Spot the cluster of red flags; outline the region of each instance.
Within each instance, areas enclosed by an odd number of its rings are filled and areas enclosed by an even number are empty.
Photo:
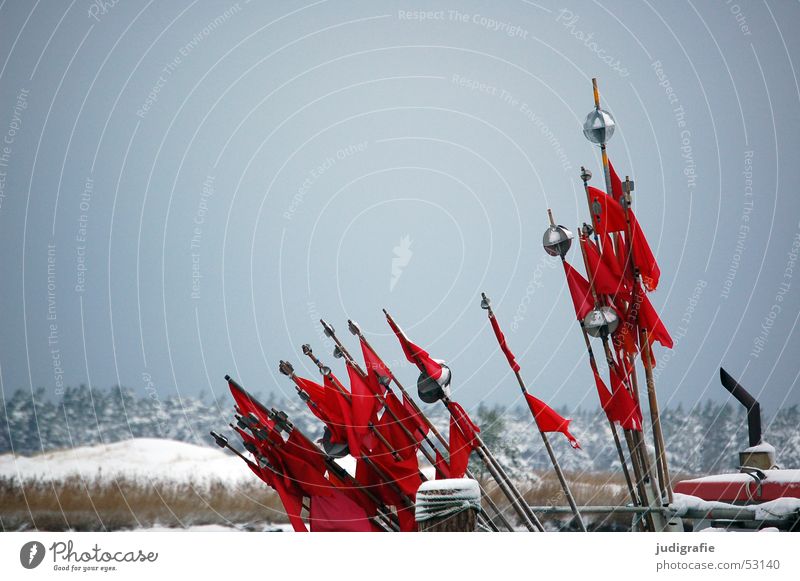
[[[646,337],[652,365],[655,361],[652,354],[652,344],[656,341],[666,348],[673,347],[673,341],[645,292],[656,290],[660,277],[660,270],[647,240],[632,209],[625,210],[623,184],[610,162],[612,195],[589,185],[588,190],[593,226],[601,245],[581,234],[579,240],[580,248],[585,260],[588,279],[564,260],[564,266],[567,283],[577,318],[582,321],[595,305],[592,289],[602,305],[610,306],[619,314],[620,322],[613,338],[617,360],[610,370],[612,389],[608,389],[595,368],[593,372],[602,407],[610,419],[628,429],[641,430],[641,412],[638,404],[631,395],[629,375],[626,366],[626,354],[632,355],[642,351],[641,337]],[[634,267],[640,276],[641,282],[634,277]]]
[[[230,389],[242,418],[250,424],[252,434],[239,427],[234,427],[246,446],[257,457],[257,463],[248,463],[254,473],[278,493],[294,531],[300,532],[308,530],[302,516],[304,496],[310,499],[311,530],[325,530],[333,527],[337,530],[368,531],[377,530],[369,517],[377,513],[377,506],[358,489],[328,477],[325,458],[315,445],[296,430],[292,430],[285,441],[262,406],[248,393],[233,382],[229,380]]]

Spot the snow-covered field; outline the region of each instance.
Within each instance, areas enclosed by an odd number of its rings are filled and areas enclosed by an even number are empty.
[[[140,481],[161,481],[192,482],[199,485],[217,482],[234,485],[258,482],[258,478],[246,467],[240,459],[219,449],[171,440],[144,438],[139,438],[105,445],[87,446],[51,452],[28,457],[9,454],[0,455],[0,477],[19,479],[23,481],[34,480],[60,481],[74,476],[86,480],[114,481],[122,478]]]

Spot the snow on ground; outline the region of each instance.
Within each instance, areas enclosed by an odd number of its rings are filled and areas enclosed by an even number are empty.
[[[675,493],[673,502],[669,506],[675,510],[677,516],[684,516],[688,510],[695,510],[710,511],[714,509],[733,509],[753,511],[756,519],[761,520],[773,519],[785,517],[800,511],[800,499],[788,497],[780,498],[762,503],[742,506],[716,501],[708,501],[690,495]]]
[[[206,484],[216,481],[231,485],[257,482],[258,478],[245,466],[242,460],[219,449],[171,440],[150,438],[138,438],[111,444],[79,447],[27,457],[10,454],[0,455],[0,477],[28,479],[61,480],[73,476],[110,481],[120,478],[126,478],[144,481],[156,480],[165,481],[192,482],[196,484]]]
[[[746,473],[728,473],[724,474],[717,474],[691,479],[684,481],[690,483],[738,483],[745,484],[754,482],[754,477]],[[772,469],[763,471],[766,476],[763,482],[786,484],[800,483],[800,469]]]

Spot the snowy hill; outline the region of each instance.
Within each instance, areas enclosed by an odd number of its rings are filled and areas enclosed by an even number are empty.
[[[0,478],[17,478],[24,481],[31,480],[61,481],[71,477],[104,482],[127,479],[145,482],[156,481],[191,482],[197,486],[217,482],[232,485],[258,481],[257,477],[244,467],[241,460],[216,448],[195,445],[177,441],[148,438],[138,438],[121,442],[54,451],[28,457],[9,454],[0,455]]]

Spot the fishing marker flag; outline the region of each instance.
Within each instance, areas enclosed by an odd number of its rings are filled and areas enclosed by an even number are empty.
[[[500,347],[506,357],[511,368],[516,372],[520,371],[520,365],[516,362],[515,357],[507,345],[506,340],[502,331],[500,328],[495,315],[491,312],[489,319]]]
[[[472,422],[465,410],[456,402],[450,401],[448,408],[451,414],[449,434],[449,441],[450,459],[449,466],[451,478],[462,478],[466,472],[471,451],[479,446],[477,435],[480,430],[478,426]]]
[[[570,419],[565,419],[559,414],[542,401],[526,392],[525,396],[529,407],[539,428],[543,432],[559,432],[565,435],[573,448],[580,449],[580,445],[576,438],[569,432]]]
[[[592,309],[594,302],[590,290],[590,286],[587,280],[567,262],[563,261],[564,268],[570,293],[578,320],[582,321]]]
[[[393,375],[389,369],[381,359],[372,349],[367,343],[363,336],[359,336],[368,379],[375,393],[384,393],[387,389],[382,385],[381,381],[388,383],[393,379]]]
[[[388,312],[384,311],[388,322],[393,331],[397,337],[408,361],[416,365],[432,379],[437,380],[442,376],[442,365],[431,358],[427,352],[409,340],[403,331],[396,324]]]

